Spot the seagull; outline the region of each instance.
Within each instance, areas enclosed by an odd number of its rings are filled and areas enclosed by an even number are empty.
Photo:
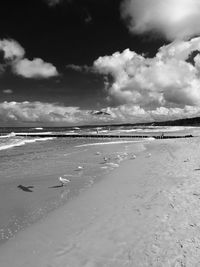
[[[119,167],[119,164],[111,162],[106,164],[109,166],[112,167]]]
[[[136,159],[136,155],[134,153],[131,157],[131,159]]]
[[[108,161],[108,158],[106,157],[103,158],[105,163],[106,162]]]
[[[77,168],[78,170],[82,170],[84,168],[82,166],[78,166]]]
[[[65,178],[59,177],[59,181],[61,182],[62,186],[63,186],[70,182],[71,180]]]

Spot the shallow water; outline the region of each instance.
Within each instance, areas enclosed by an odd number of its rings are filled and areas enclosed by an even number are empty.
[[[116,168],[121,161],[132,156],[127,153],[126,141],[119,144],[109,145],[110,139],[104,140],[74,139],[58,138],[60,139],[49,140],[42,142],[30,143],[10,149],[0,151],[0,215],[0,244],[15,235],[15,233],[47,215],[51,211],[64,204],[83,190],[87,189],[113,169]],[[62,187],[58,179],[60,176],[72,180],[67,185]],[[80,146],[95,143],[102,143],[104,142],[108,143],[106,145],[79,147]]]

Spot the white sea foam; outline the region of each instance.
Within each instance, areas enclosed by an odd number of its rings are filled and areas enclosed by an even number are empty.
[[[187,126],[148,126],[150,127],[141,128],[123,129],[122,128],[119,130],[114,130],[111,132],[116,133],[129,133],[142,132],[146,133],[159,132],[173,132],[189,130],[195,129],[197,127]]]
[[[9,140],[9,142],[1,144],[0,145],[0,150],[4,150],[19,146],[22,146],[29,143],[34,143],[40,141],[45,141],[54,139],[56,138],[50,137],[46,138],[42,138],[26,139],[17,139]]]
[[[156,139],[152,137],[148,137],[150,138],[140,138],[140,140],[130,140],[132,141],[128,140],[114,141],[107,142],[91,143],[80,145],[74,147],[80,148],[79,147],[95,146],[108,145],[122,144],[131,143],[137,143],[147,141],[153,141]]]
[[[54,133],[52,132],[16,132],[18,133],[14,133],[18,136],[22,135],[22,136],[26,135],[27,136],[32,135],[30,136],[35,135],[39,135],[37,134],[42,135],[50,135]]]
[[[141,141],[112,141],[110,142],[105,142],[97,143],[93,143],[85,144],[76,146],[74,146],[78,148],[79,147],[95,146],[102,145],[109,145],[116,144],[131,143],[136,143]]]
[[[153,137],[149,137],[144,139],[146,141],[154,141],[156,139]]]
[[[0,136],[0,139],[6,138],[13,137],[16,135],[13,131],[12,133],[5,135]]]
[[[159,127],[150,127],[146,129],[141,129],[141,131],[148,132],[173,132],[182,131],[194,129],[196,127],[192,127],[178,126],[169,126],[163,127],[157,126]]]
[[[73,131],[68,131],[70,132],[65,132],[62,134],[67,135],[77,135],[77,133]]]
[[[122,133],[128,133],[142,131],[143,129],[138,128],[134,128],[132,129],[126,129],[114,130],[111,132]]]
[[[41,127],[37,127],[32,129],[39,130],[43,130],[43,128]]]

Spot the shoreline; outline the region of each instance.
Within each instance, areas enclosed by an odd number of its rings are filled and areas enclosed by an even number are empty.
[[[23,134],[19,133],[21,134],[15,134],[15,136],[20,137],[29,137],[48,138],[88,138],[101,139],[105,139],[109,138],[114,139],[118,138],[119,139],[127,139],[125,138],[132,139],[146,139],[150,138],[159,139],[172,139],[187,138],[191,138],[195,137],[191,134],[185,135],[159,135],[161,134],[153,135],[141,135],[143,134],[137,135],[132,135],[114,134],[29,134]]]
[[[198,242],[196,235],[200,213],[197,209],[194,214],[185,208],[198,207],[198,187],[199,183],[198,172],[193,171],[198,168],[199,148],[199,137],[188,140],[160,140],[147,145],[147,150],[140,153],[135,160],[127,160],[105,178],[62,207],[49,214],[47,218],[33,225],[21,232],[13,239],[4,244],[0,249],[1,267],[11,266],[14,261],[16,267],[29,266],[52,266],[57,267],[64,266],[68,267],[127,266],[172,266],[184,266],[185,262],[189,262],[189,266],[195,266],[199,254],[186,257],[186,255]],[[189,234],[191,240],[195,238],[193,243],[188,242]]]

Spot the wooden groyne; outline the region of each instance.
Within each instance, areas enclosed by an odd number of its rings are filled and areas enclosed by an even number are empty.
[[[91,134],[17,134],[14,136],[32,137],[47,138],[51,137],[62,138],[98,138],[102,139],[107,138],[121,138],[125,139],[142,138],[148,138],[163,139],[167,139],[184,138],[191,138],[194,136],[190,135],[183,135],[185,136],[177,135],[162,136],[160,135],[153,136],[143,135],[109,135],[95,134],[97,135]]]

